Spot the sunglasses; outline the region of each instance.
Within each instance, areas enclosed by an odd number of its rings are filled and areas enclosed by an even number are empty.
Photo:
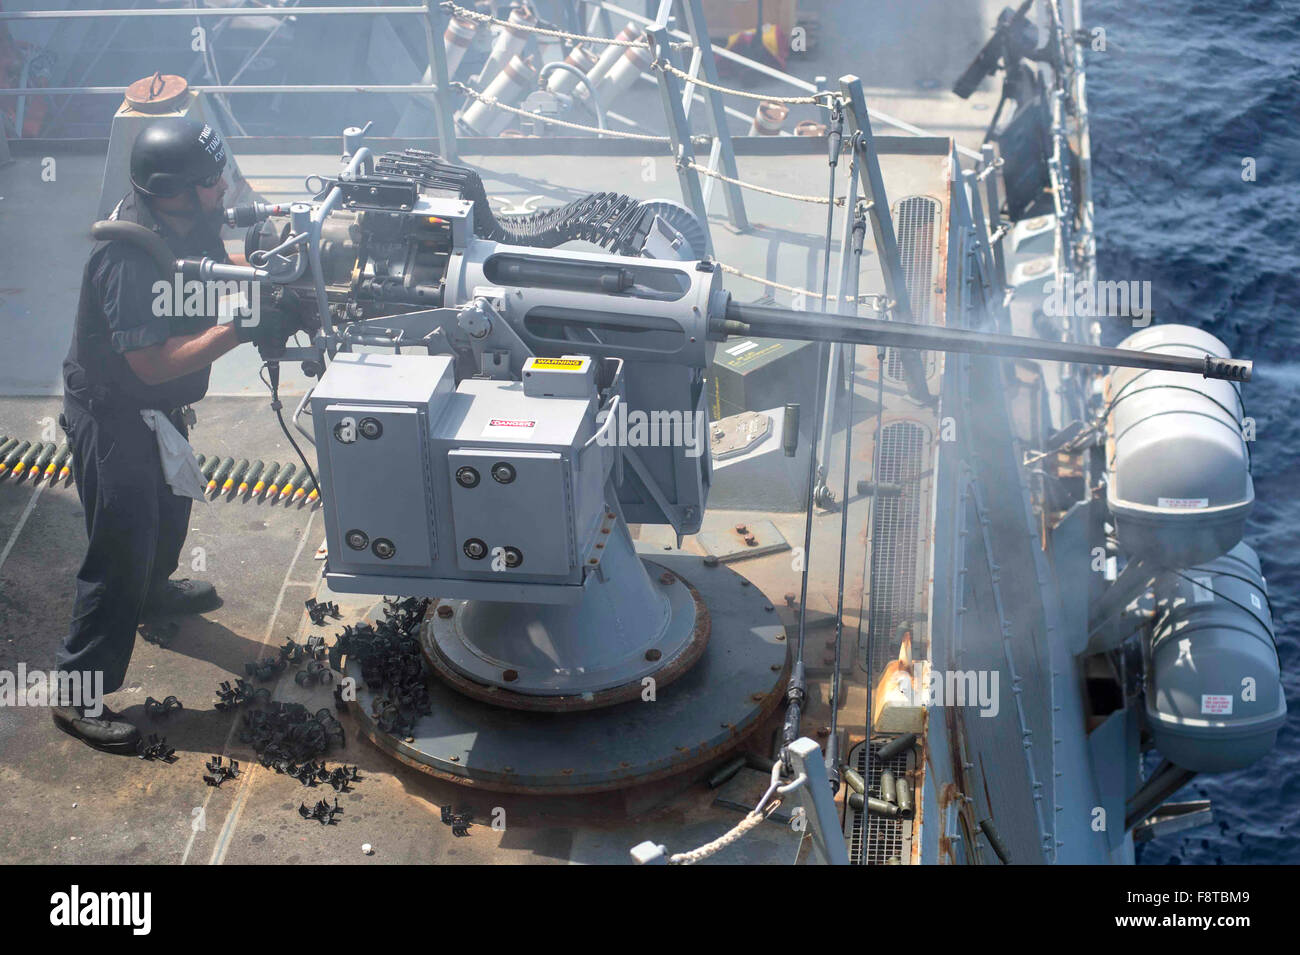
[[[205,179],[195,181],[196,185],[203,188],[213,188],[222,178],[222,173],[218,173]]]

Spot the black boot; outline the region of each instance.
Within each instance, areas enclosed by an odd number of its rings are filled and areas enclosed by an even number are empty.
[[[139,730],[123,717],[104,706],[98,716],[92,717],[85,715],[83,706],[63,706],[52,709],[52,718],[55,725],[64,732],[99,750],[112,753],[134,754],[140,738]]]
[[[170,580],[154,588],[146,599],[143,614],[148,615],[199,613],[215,609],[222,604],[212,584],[202,581],[187,579]]]

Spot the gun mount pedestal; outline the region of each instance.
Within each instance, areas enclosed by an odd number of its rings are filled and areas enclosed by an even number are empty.
[[[438,675],[467,696],[512,709],[553,712],[593,709],[640,698],[652,680],[656,692],[679,677],[695,663],[709,642],[710,616],[698,593],[664,566],[638,557],[625,524],[618,520],[610,531],[599,570],[586,583],[582,600],[573,606],[466,600],[441,601],[425,622],[421,640],[426,656]]]
[[[433,712],[419,719],[407,737],[399,737],[381,730],[374,715],[375,690],[360,684],[354,711],[366,736],[405,763],[443,780],[499,791],[541,794],[577,794],[621,789],[661,780],[712,762],[737,746],[771,716],[783,698],[789,667],[785,627],[768,597],[725,565],[706,566],[702,557],[673,550],[652,550],[640,544],[640,556],[629,550],[628,557],[642,561],[650,584],[666,592],[676,615],[683,596],[691,602],[692,631],[700,620],[708,620],[707,640],[688,641],[676,657],[655,662],[653,693],[644,695],[640,676],[632,682],[636,694],[621,702],[541,713],[499,703],[502,693],[544,703],[557,697],[501,689],[498,684],[479,684],[437,661],[443,645],[461,641],[434,611],[427,620],[421,641],[438,674],[428,681]],[[488,641],[479,626],[493,619],[494,610],[471,608],[470,639]],[[517,632],[503,644],[524,655],[545,643],[527,641]],[[362,683],[358,665],[349,661],[346,673]],[[588,623],[598,618],[597,610],[580,614]],[[672,586],[660,583],[660,573],[673,576]],[[542,615],[539,622],[549,626],[557,622]],[[686,662],[693,651],[699,654],[692,665]],[[526,615],[511,620],[521,626]],[[707,616],[694,617],[707,607]]]

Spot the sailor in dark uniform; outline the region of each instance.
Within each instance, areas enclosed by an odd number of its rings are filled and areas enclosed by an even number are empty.
[[[200,612],[217,606],[215,589],[206,582],[168,579],[178,566],[188,526],[192,498],[174,492],[164,478],[158,438],[144,417],[155,408],[184,436],[193,418],[190,406],[206,394],[211,363],[244,341],[283,343],[294,330],[281,313],[262,315],[260,322],[217,324],[217,316],[173,317],[171,309],[159,309],[158,281],[174,282],[140,246],[119,239],[96,245],[85,267],[72,342],[63,366],[65,401],[61,422],[70,442],[77,491],[82,502],[89,542],[79,573],[70,630],[57,659],[61,672],[102,673],[104,694],[120,689],[131,657],[138,624],[143,614]],[[176,258],[209,257],[229,263],[220,234],[226,149],[216,130],[192,119],[170,118],[154,121],[139,134],[129,158],[132,190],[117,206],[111,218],[139,224],[160,235]],[[54,709],[57,727],[99,749],[132,752],[139,737],[137,729],[118,714],[80,699]]]

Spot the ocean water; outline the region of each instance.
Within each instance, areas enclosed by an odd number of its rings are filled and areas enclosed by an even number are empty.
[[[1255,359],[1255,380],[1244,388],[1247,413],[1257,421],[1252,467],[1257,500],[1245,540],[1259,552],[1269,586],[1290,713],[1273,752],[1254,766],[1236,773],[1199,777],[1175,798],[1210,798],[1216,825],[1156,840],[1140,849],[1141,864],[1263,864],[1300,862],[1300,0],[1255,0],[1176,3],[1147,0],[1084,0],[1085,24],[1106,31],[1106,51],[1087,54],[1100,279],[1151,281],[1156,321],[1193,324],[1217,335],[1239,356]],[[1107,329],[1107,345],[1117,342],[1129,329]],[[1254,181],[1242,177],[1253,165]]]

